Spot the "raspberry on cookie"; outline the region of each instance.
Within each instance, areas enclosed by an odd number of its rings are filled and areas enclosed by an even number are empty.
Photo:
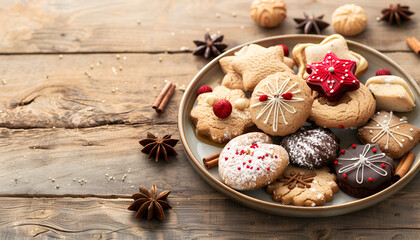
[[[310,88],[307,85],[299,76],[282,73],[277,73],[267,77],[256,86],[252,95],[250,111],[251,111],[252,120],[258,128],[262,130],[266,133],[275,136],[284,136],[294,132],[300,127],[304,125],[311,112],[311,109],[313,101]]]
[[[222,82],[223,86],[233,89],[242,89],[246,91],[253,91],[256,85],[262,80],[269,75],[278,72],[285,72],[293,74],[293,70],[294,60],[284,56],[283,46],[275,46],[267,48],[255,44],[251,44],[244,47],[232,56],[223,57],[219,61],[221,67],[224,73],[226,74]]]
[[[272,182],[282,174],[286,168],[289,162],[288,154],[281,146],[272,144],[271,138],[267,134],[256,132],[245,134],[231,140],[223,149],[219,157],[219,174],[223,182],[227,185],[238,190],[251,190],[258,189]]]
[[[289,205],[313,207],[323,205],[327,202],[333,200],[333,194],[338,192],[338,187],[336,183],[336,178],[335,174],[330,173],[330,169],[326,167],[319,169],[310,170],[289,165],[282,176],[274,182],[268,185],[266,192],[273,195],[272,197],[274,201],[282,202],[282,204]]]
[[[245,95],[243,91],[239,89],[232,90],[222,86],[217,86],[210,92],[201,93],[197,98],[197,104],[191,111],[190,116],[196,127],[199,134],[209,137],[211,140],[217,143],[224,143],[244,133],[254,125],[252,122],[249,110],[249,99],[245,97]]]

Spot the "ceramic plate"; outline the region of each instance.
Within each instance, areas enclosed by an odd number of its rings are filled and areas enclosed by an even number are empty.
[[[196,93],[199,87],[203,85],[207,85],[214,87],[220,84],[224,75],[219,65],[218,60],[223,56],[231,55],[245,45],[255,43],[266,47],[273,46],[277,44],[284,44],[288,46],[291,51],[297,43],[320,43],[326,36],[306,35],[282,35],[249,42],[231,49],[209,63],[196,75],[187,88],[180,104],[178,119],[178,124],[181,140],[188,157],[193,167],[200,175],[203,179],[220,192],[241,203],[252,208],[270,213],[288,216],[307,217],[315,217],[332,216],[344,214],[360,210],[366,208],[386,199],[397,192],[410,182],[420,169],[420,163],[419,159],[415,159],[410,171],[402,178],[397,182],[377,194],[361,199],[354,198],[340,191],[334,195],[334,200],[323,206],[309,207],[300,207],[288,205],[283,205],[272,200],[271,196],[262,189],[250,191],[238,191],[231,188],[222,183],[218,174],[217,166],[207,171],[202,162],[202,158],[211,154],[218,152],[221,148],[207,143],[197,138],[195,134],[195,129],[189,120],[189,113],[196,100]],[[369,70],[358,79],[363,83],[370,77],[375,75],[376,70],[383,67],[389,69],[393,75],[398,75],[408,82],[416,97],[416,105],[419,106],[420,90],[418,86],[411,76],[401,67],[388,57],[371,48],[353,41],[348,41],[349,49],[362,55],[368,60],[369,66]],[[332,130],[341,138],[341,148],[345,148],[351,143],[358,143],[354,130]],[[401,117],[406,116],[411,124],[420,127],[419,109],[415,107],[415,110],[406,114],[395,114]],[[420,152],[420,143],[412,151],[418,156]]]

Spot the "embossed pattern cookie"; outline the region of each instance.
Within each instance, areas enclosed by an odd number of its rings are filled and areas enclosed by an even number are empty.
[[[362,143],[367,143],[378,144],[380,148],[385,154],[393,159],[400,158],[416,145],[420,139],[420,129],[408,123],[406,118],[401,118],[393,114],[393,112],[380,111],[376,113],[366,125],[358,129],[358,137]]]
[[[306,122],[306,120],[310,114],[313,101],[309,87],[306,84],[301,78],[295,75],[286,75],[283,73],[277,73],[267,77],[257,85],[252,95],[250,109],[253,122],[257,125],[258,128],[271,135],[278,136],[284,136],[294,132]]]
[[[253,126],[249,109],[249,99],[246,98],[244,93],[241,89],[232,90],[222,86],[219,86],[214,88],[212,92],[205,92],[200,94],[197,99],[197,105],[192,110],[190,116],[196,127],[199,134],[209,137],[211,140],[217,143],[223,143],[228,141],[235,137],[245,133],[249,128]]]
[[[219,157],[219,174],[223,182],[227,185],[238,190],[251,190],[260,188],[272,182],[282,174],[286,168],[289,162],[288,154],[281,146],[272,144],[272,141],[268,135],[256,132],[245,134],[231,140],[223,149]]]
[[[354,36],[359,34],[364,31],[367,25],[367,18],[366,13],[363,8],[354,4],[348,4],[341,6],[335,10],[332,16],[332,24],[335,30],[339,33],[345,36]]]
[[[373,145],[369,144],[363,145],[352,144],[346,149],[341,150],[341,153],[335,162],[334,166],[337,176],[338,183],[341,189],[348,194],[355,197],[362,198],[378,192],[387,187],[391,184],[392,173],[394,169],[394,165],[393,160],[385,155],[380,149],[378,145]]]
[[[293,65],[293,60],[284,56],[283,50],[283,46],[275,46],[267,48],[255,44],[251,44],[244,47],[233,56],[228,56],[220,59],[219,62],[224,73],[226,74],[222,82],[223,86],[233,89],[243,89],[246,91],[253,91],[256,85],[262,80],[269,75],[278,72],[282,72],[292,74],[294,73],[291,68]]]
[[[310,169],[319,168],[333,163],[337,156],[340,145],[340,140],[331,130],[313,126],[309,126],[305,127],[302,127],[296,132],[283,138],[281,144],[289,154],[289,158],[291,163],[297,166]]]
[[[286,205],[304,206],[313,207],[323,205],[327,202],[334,199],[333,194],[338,192],[338,187],[335,174],[330,173],[330,169],[326,167],[319,169],[310,170],[289,165],[282,176],[275,181],[267,186],[266,192],[273,195],[272,197],[274,201],[278,201]]]

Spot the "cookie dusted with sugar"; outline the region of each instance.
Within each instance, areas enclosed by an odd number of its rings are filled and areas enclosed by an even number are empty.
[[[369,144],[364,145],[352,144],[347,149],[343,149],[334,164],[334,167],[337,174],[338,183],[341,189],[348,194],[355,197],[362,198],[378,192],[387,187],[391,184],[392,173],[394,169],[394,165],[393,160],[382,153],[378,146]]]
[[[251,98],[251,105],[250,109],[252,120],[258,128],[264,131],[265,133],[276,136],[284,136],[294,132],[305,124],[306,120],[311,113],[311,109],[313,101],[310,88],[307,85],[299,76],[282,73],[277,73],[267,77],[256,86]]]
[[[328,51],[334,52],[337,57],[341,59],[346,59],[350,60],[355,61],[357,66],[355,72],[355,76],[358,77],[362,75],[367,70],[368,66],[368,62],[364,57],[359,54],[349,50],[347,43],[343,36],[338,34],[334,34],[327,37],[319,44],[308,43],[304,43],[298,44],[293,48],[292,53],[294,59],[299,69],[297,74],[306,80],[309,75],[306,71],[306,66],[312,63],[322,61],[324,57]]]
[[[378,144],[380,149],[388,156],[393,159],[396,159],[401,157],[414,147],[420,141],[420,130],[407,122],[406,118],[401,118],[393,114],[393,112],[381,111],[375,114],[372,118],[365,126],[358,128],[357,134],[362,143]]]
[[[272,197],[274,201],[282,202],[282,204],[289,205],[313,207],[323,205],[327,202],[334,199],[333,194],[338,192],[338,187],[335,174],[330,173],[330,169],[326,167],[319,169],[310,170],[289,165],[286,169],[282,176],[272,183],[267,186],[266,192],[273,195]]]
[[[224,143],[242,134],[254,125],[252,122],[249,110],[249,99],[245,97],[244,93],[241,89],[232,90],[222,86],[216,86],[212,92],[205,92],[199,95],[197,99],[197,105],[192,110],[190,114],[191,119],[196,126],[197,131],[201,135],[208,137],[213,141],[217,143]]]
[[[258,189],[272,182],[282,174],[286,168],[289,162],[288,154],[281,146],[272,144],[271,138],[267,135],[263,133],[254,132],[252,133],[245,134],[231,140],[223,149],[219,157],[219,174],[223,182],[227,185],[238,190],[251,190]]]
[[[281,144],[289,154],[290,163],[297,166],[311,169],[318,168],[332,164],[336,158],[340,147],[340,139],[330,130],[315,126],[305,126],[307,127],[302,127],[296,132],[283,138]]]
[[[219,61],[221,67],[224,73],[226,74],[222,82],[223,86],[233,89],[242,89],[246,91],[253,91],[256,85],[262,80],[269,75],[278,72],[283,72],[291,74],[295,74],[292,69],[294,64],[293,60],[284,56],[283,46],[274,46],[267,48],[255,44],[251,44],[244,47],[232,56],[223,57]]]

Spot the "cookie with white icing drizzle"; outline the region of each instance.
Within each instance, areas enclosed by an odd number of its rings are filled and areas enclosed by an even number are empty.
[[[311,91],[303,79],[296,75],[292,75],[281,73],[277,73],[269,76],[263,80],[256,86],[251,98],[250,109],[252,120],[258,128],[264,131],[265,133],[276,136],[284,136],[294,132],[304,125],[311,112],[313,100],[311,96]]]
[[[319,169],[313,169],[313,170],[296,167],[292,165],[289,165],[282,176],[275,181],[267,186],[266,192],[273,195],[272,199],[286,205],[304,206],[313,207],[323,205],[327,202],[333,200],[333,194],[338,192],[338,187],[335,174],[330,173],[330,169],[327,167],[323,167]]]
[[[362,198],[377,193],[390,185],[393,171],[394,171],[394,165],[393,160],[380,150],[379,146],[375,144],[371,145],[371,144],[362,145],[352,144],[346,150],[342,149],[339,156],[334,163],[334,168],[337,174],[338,183],[341,189],[348,194],[355,197]]]
[[[272,182],[282,174],[288,165],[289,161],[288,154],[281,146],[272,144],[271,138],[267,134],[256,132],[245,134],[231,140],[223,149],[219,157],[219,175],[225,184],[237,190],[252,190],[260,188]]]
[[[362,143],[367,143],[378,144],[380,148],[385,154],[393,159],[396,159],[401,157],[414,147],[420,140],[420,129],[408,123],[406,118],[397,117],[393,112],[381,111],[376,113],[366,125],[359,128],[357,134]]]

